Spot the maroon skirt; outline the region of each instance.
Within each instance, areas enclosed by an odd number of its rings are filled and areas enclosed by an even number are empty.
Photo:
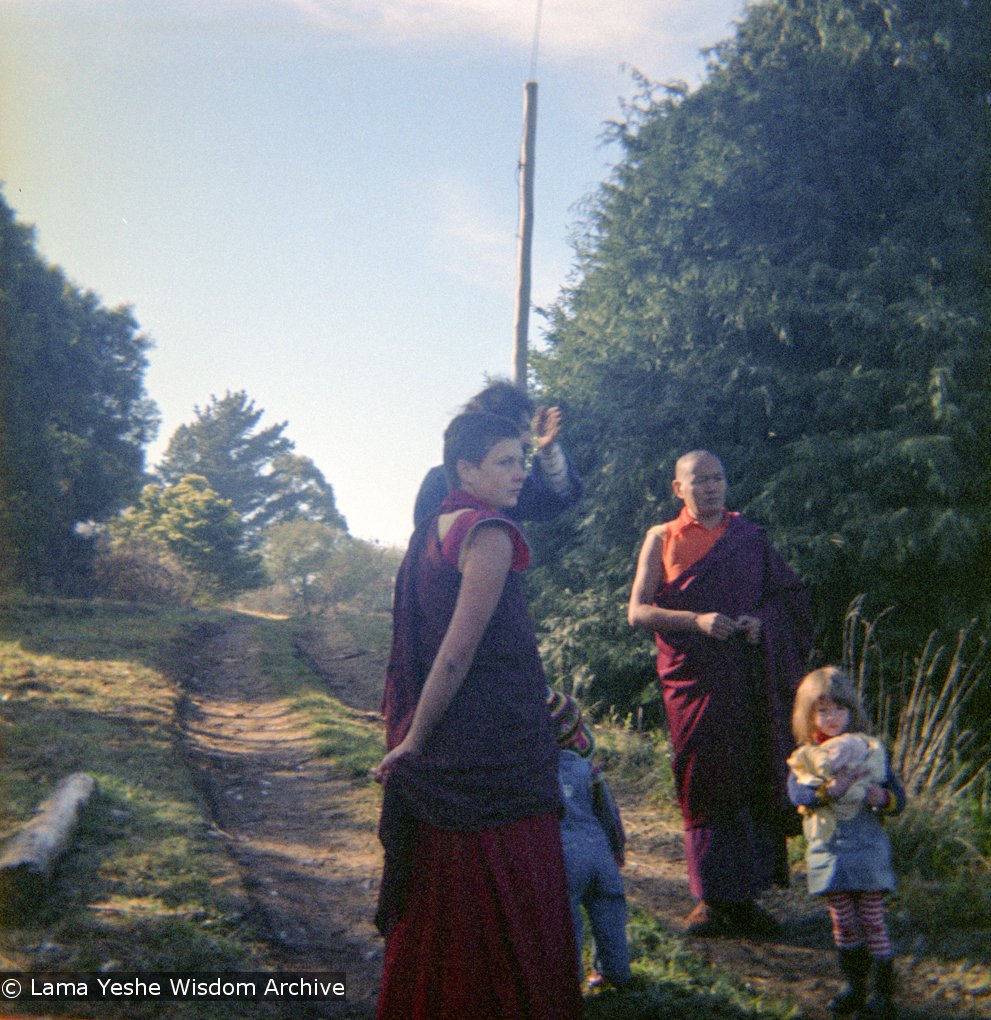
[[[578,1020],[582,1012],[579,977],[558,820],[555,814],[526,818],[495,828],[469,832],[442,830],[423,823],[419,824],[412,889],[403,914],[387,941],[377,1020]]]

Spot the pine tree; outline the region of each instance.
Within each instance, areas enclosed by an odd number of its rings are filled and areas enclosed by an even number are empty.
[[[202,591],[214,595],[230,594],[259,586],[264,580],[260,557],[244,549],[243,523],[229,501],[216,493],[202,476],[186,475],[173,485],[163,486],[152,484],[145,486],[137,503],[111,524],[110,533],[113,542],[119,544],[148,541],[159,544],[173,554],[196,578]]]
[[[229,500],[245,526],[246,542],[256,548],[266,527],[273,523],[296,519],[314,521],[347,531],[347,524],[337,509],[333,489],[311,459],[294,454],[294,443],[284,435],[286,421],[258,429],[263,413],[243,391],[227,392],[222,398],[212,397],[208,407],[195,409],[196,420],[175,430],[155,475],[165,484],[174,484],[187,474],[201,475],[222,498]]]

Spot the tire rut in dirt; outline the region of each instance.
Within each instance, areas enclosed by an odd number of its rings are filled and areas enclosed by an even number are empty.
[[[202,634],[203,644],[195,650],[196,668],[189,675],[181,709],[181,744],[204,796],[218,837],[223,839],[242,876],[242,884],[252,906],[251,922],[270,947],[277,965],[285,969],[336,971],[347,974],[349,1001],[357,1007],[373,1004],[380,978],[382,945],[372,924],[381,858],[374,824],[355,805],[355,784],[335,774],[317,756],[314,741],[290,705],[269,690],[259,669],[251,619],[239,619],[216,631]]]

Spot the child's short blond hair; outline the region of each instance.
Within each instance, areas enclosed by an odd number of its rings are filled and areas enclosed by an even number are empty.
[[[811,672],[803,678],[796,693],[792,717],[792,730],[797,744],[812,742],[815,729],[813,718],[817,706],[821,699],[827,698],[846,708],[850,714],[849,731],[867,732],[867,720],[855,687],[849,676],[842,670],[833,666],[825,666]]]

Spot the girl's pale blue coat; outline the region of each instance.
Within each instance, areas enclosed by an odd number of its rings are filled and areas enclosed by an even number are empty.
[[[893,891],[895,883],[890,840],[883,826],[883,814],[896,814],[904,808],[905,798],[903,787],[886,762],[885,780],[880,784],[894,794],[894,805],[886,812],[863,805],[854,818],[837,820],[835,829],[827,839],[812,839],[807,844],[806,856],[808,889],[814,895],[845,891]],[[817,803],[816,786],[802,784],[790,773],[788,783],[789,797],[796,807],[814,810]]]

